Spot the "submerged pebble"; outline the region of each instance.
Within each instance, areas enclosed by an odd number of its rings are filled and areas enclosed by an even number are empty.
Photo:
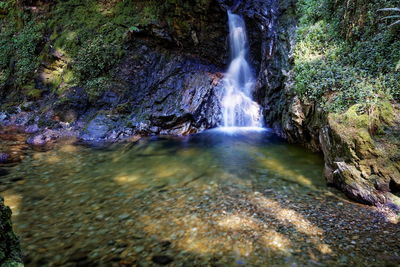
[[[375,266],[387,264],[388,260],[399,257],[400,230],[397,225],[385,219],[387,211],[351,202],[338,191],[325,187],[322,175],[322,160],[300,148],[280,143],[263,143],[263,138],[256,142],[240,142],[235,139],[235,145],[227,145],[227,136],[217,137],[211,144],[185,142],[166,139],[155,141],[142,139],[140,146],[133,146],[128,151],[123,145],[106,150],[94,150],[89,147],[71,146],[60,146],[51,151],[33,152],[19,165],[10,169],[9,176],[15,178],[29,177],[6,186],[0,184],[0,190],[8,205],[13,209],[14,228],[20,237],[23,250],[27,256],[27,264],[42,265],[88,266],[92,264],[154,266],[154,264],[177,266],[231,266],[235,264],[249,266],[263,266],[267,263],[272,266],[340,265]],[[258,174],[262,169],[269,170],[262,176]],[[374,255],[388,255],[381,258]],[[144,156],[143,149],[149,153]]]

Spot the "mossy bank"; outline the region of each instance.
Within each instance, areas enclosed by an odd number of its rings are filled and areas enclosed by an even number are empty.
[[[283,36],[289,40],[288,67],[283,69],[282,82],[279,90],[267,90],[266,104],[268,111],[266,117],[275,130],[292,142],[299,142],[315,151],[322,151],[326,162],[324,174],[327,182],[340,188],[351,198],[368,204],[385,205],[398,209],[399,201],[396,195],[400,189],[399,134],[399,109],[400,73],[398,68],[400,59],[399,26],[390,26],[394,21],[390,19],[382,19],[386,14],[378,10],[385,7],[396,7],[396,1],[327,1],[298,1],[290,6],[281,17],[282,24],[288,23],[295,13],[297,18],[295,30],[283,32]]]

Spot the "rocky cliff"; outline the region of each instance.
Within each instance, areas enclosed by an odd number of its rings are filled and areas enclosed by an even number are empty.
[[[3,87],[3,93],[12,90],[22,91],[22,94],[7,93],[3,99],[4,104],[0,118],[3,125],[15,124],[25,126],[33,136],[29,139],[30,143],[40,145],[63,136],[76,136],[86,141],[112,141],[124,139],[134,135],[167,134],[187,134],[218,126],[220,119],[221,78],[226,59],[226,10],[214,1],[199,1],[195,3],[167,1],[157,10],[153,0],[119,7],[133,11],[149,13],[149,18],[144,22],[138,19],[129,18],[118,34],[123,36],[118,44],[111,44],[88,38],[87,43],[75,44],[68,54],[68,48],[57,47],[57,42],[63,38],[58,32],[67,31],[67,25],[57,21],[55,28],[42,31],[43,37],[41,41],[46,43],[43,49],[37,53],[43,57],[33,75],[32,85],[18,85],[16,77],[10,76]],[[82,6],[91,7],[98,4],[90,0],[75,4],[71,0],[66,7],[52,2],[44,3],[34,1],[24,3],[24,13],[32,16],[31,20],[51,21],[57,12],[63,8],[79,13]],[[104,27],[112,21],[117,25],[124,17],[115,11],[118,7],[116,3],[101,3],[104,12],[116,12],[112,18],[104,20]],[[104,19],[99,14],[78,14],[90,16],[88,20]],[[122,55],[113,54],[113,49],[120,49]],[[45,36],[47,30],[53,31],[53,36]]]
[[[313,50],[307,64],[316,62],[316,69],[307,69],[314,79],[321,79],[316,89],[322,96],[318,100],[309,88],[305,96],[296,88],[304,72],[299,74],[302,64],[300,55],[295,63],[295,47],[307,45],[308,38],[312,39],[313,46],[325,37],[319,32],[315,33],[308,29],[317,28],[325,19],[318,12],[329,7],[321,6],[311,16],[317,21],[315,25],[304,25],[305,29],[296,30],[299,24],[304,24],[305,15],[298,14],[300,2],[288,1],[281,1],[276,26],[278,38],[267,68],[261,71],[260,77],[264,77],[261,89],[266,121],[277,133],[293,143],[299,143],[314,151],[322,152],[325,159],[324,175],[328,184],[336,186],[353,199],[368,204],[389,206],[394,209],[399,209],[400,202],[398,196],[400,185],[399,135],[400,115],[395,93],[389,96],[379,96],[383,92],[376,92],[373,101],[362,90],[370,85],[364,82],[355,83],[341,82],[341,72],[336,74],[335,65],[324,71],[324,62],[314,61],[329,56]],[[361,22],[356,18],[365,17],[366,10],[376,8],[379,1],[375,1],[372,6],[368,6],[362,11],[354,11],[355,4],[342,8],[342,3],[336,3],[335,8],[339,18],[345,25],[341,27],[346,38],[354,31],[353,27],[359,23],[366,29],[368,22]],[[359,102],[355,101],[350,104],[342,105],[343,111],[332,110],[336,100],[344,98],[341,94],[347,94],[346,101],[360,97]],[[358,60],[356,51],[362,54],[366,50],[371,51],[368,42],[364,41],[355,48],[353,54],[348,56]],[[397,75],[393,69],[386,70],[383,63],[374,75],[387,75],[388,79]],[[389,32],[386,46],[400,44],[398,39],[390,39],[394,32]],[[323,88],[327,80],[333,80],[331,87]],[[377,52],[381,53],[375,39],[372,43]],[[347,15],[351,12],[358,14],[353,19]],[[343,43],[350,47],[355,43],[350,38],[351,44]],[[324,49],[328,49],[329,42],[325,42]],[[372,38],[367,31],[365,39]],[[312,88],[311,81],[304,86]],[[305,9],[313,11],[311,4]],[[345,89],[348,83],[353,88]],[[297,52],[304,53],[301,47]],[[355,86],[357,91],[350,93]],[[330,77],[325,77],[326,73],[330,73]],[[336,82],[340,88],[334,88]],[[300,20],[293,20],[300,15]],[[394,85],[394,91],[399,87]],[[333,61],[337,65],[342,63]],[[376,59],[375,64],[381,60]],[[272,77],[267,76],[272,72]]]

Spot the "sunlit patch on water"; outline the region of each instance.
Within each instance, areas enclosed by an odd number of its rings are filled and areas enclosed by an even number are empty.
[[[162,255],[172,257],[175,263],[197,266],[213,265],[222,266],[240,265],[261,266],[267,261],[276,266],[292,266],[294,254],[298,262],[308,264],[302,258],[315,259],[327,256],[333,259],[339,253],[323,238],[328,232],[312,218],[320,210],[337,209],[336,200],[327,189],[322,174],[323,161],[320,155],[307,152],[299,146],[289,145],[268,130],[256,131],[245,129],[228,133],[218,129],[186,137],[158,137],[144,138],[136,142],[94,148],[74,145],[68,142],[46,152],[30,152],[22,163],[14,167],[6,179],[24,177],[23,182],[11,184],[5,188],[0,185],[7,203],[14,211],[14,226],[21,238],[24,251],[38,264],[45,261],[54,265],[73,266],[74,255],[84,253],[86,259],[96,263],[117,261],[121,264],[140,264],[152,266],[152,255]],[[324,223],[329,221],[334,212],[330,212]]]
[[[1,194],[4,198],[5,199],[4,204],[12,209],[13,213],[12,215],[14,216],[18,216],[19,215],[23,196],[19,194],[14,192],[13,190],[7,190]]]

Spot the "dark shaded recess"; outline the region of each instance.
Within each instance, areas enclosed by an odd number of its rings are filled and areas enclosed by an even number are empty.
[[[5,176],[9,174],[9,171],[5,169],[1,168],[0,169],[0,176]]]
[[[153,256],[152,259],[153,262],[160,265],[166,265],[172,262],[174,260],[171,257],[162,255],[157,255],[159,256]]]
[[[389,188],[391,193],[393,193],[397,195],[400,195],[400,184],[397,183],[392,179],[389,184]]]

